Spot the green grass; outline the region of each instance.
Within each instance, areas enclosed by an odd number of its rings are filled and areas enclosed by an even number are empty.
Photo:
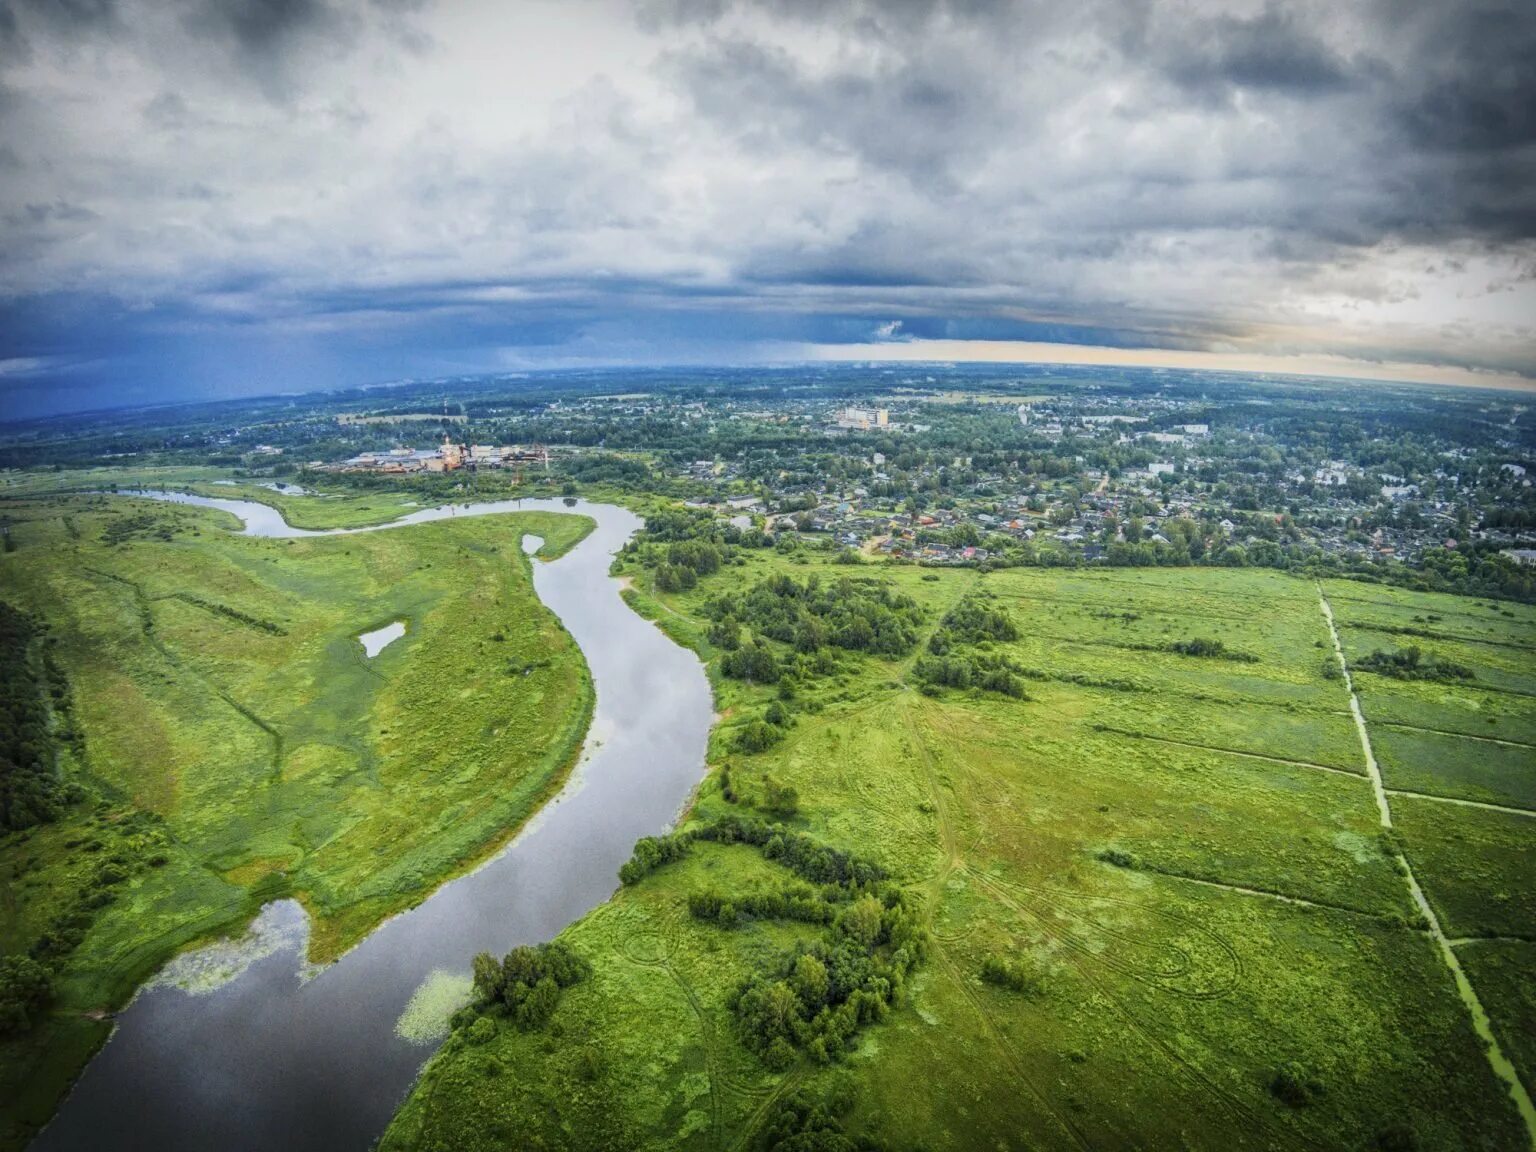
[[[80,1013],[115,1008],[171,954],[190,943],[239,928],[265,900],[291,895],[313,916],[312,959],[333,959],[386,916],[422,900],[440,882],[492,853],[554,791],[578,752],[594,699],[585,663],[558,621],[537,601],[520,541],[524,532],[544,538],[542,557],[558,556],[591,530],[586,518],[539,513],[449,521],[353,537],[263,540],[229,534],[225,513],[117,497],[39,496],[6,502],[16,549],[0,558],[5,597],[48,618],[86,740],[86,781],[103,805],[80,805],[59,824],[0,841],[0,949],[23,952],[79,890],[90,861],[69,845],[91,837],[113,845],[114,829],[133,811],[155,814],[168,842],[164,866],[139,871],[100,913],[59,974],[55,1015],[26,1040],[0,1046],[3,1146],[13,1146],[46,1115],[105,1029],[81,1024]],[[406,621],[406,636],[366,660],[356,635],[393,620]]]
[[[1450,735],[1395,728],[1378,724],[1372,728],[1372,742],[1387,787],[1536,810],[1536,749]]]
[[[1536,980],[1531,979],[1536,967],[1536,944],[1522,941],[1489,941],[1467,943],[1458,948],[1459,959],[1490,1015],[1497,1038],[1528,1091],[1536,1091]]]
[[[766,1073],[736,1038],[726,998],[734,984],[788,943],[793,931],[759,924],[726,931],[690,920],[685,900],[708,877],[722,891],[759,882],[749,856],[709,846],[627,888],[564,935],[595,967],[593,980],[566,993],[548,1033],[503,1032],[481,1047],[456,1034],[430,1065],[384,1141],[386,1150],[549,1147],[730,1148],[746,1146],[782,1094],[847,1082],[855,1091],[847,1129],[895,1148],[1364,1148],[1405,1125],[1424,1149],[1520,1147],[1524,1130],[1484,1058],[1448,972],[1427,935],[1413,927],[1408,891],[1383,838],[1342,681],[1325,675],[1331,651],[1314,584],[1263,571],[969,572],[870,567],[924,604],[931,623],[979,582],[1011,611],[1022,637],[997,648],[1031,671],[1026,701],[948,691],[933,699],[916,692],[909,659],[855,659],[790,702],[794,722],[779,745],[753,756],[730,752],[735,727],[759,718],[776,691],[718,677],[700,608],[778,571],[823,571],[821,559],[755,553],[683,595],[658,595],[637,567],[630,603],[710,661],[720,715],[694,817],[703,820],[761,803],[769,776],[799,792],[797,829],[879,863],[928,902],[933,947],[901,1007],[830,1068],[804,1059],[783,1076]],[[1325,1091],[1305,1109],[1282,1104],[1268,1087],[1283,1062],[1297,1062]],[[1001,954],[1039,974],[1039,990],[1023,994],[982,982],[982,961]],[[1194,638],[1218,639],[1256,663],[1184,657],[1145,647]],[[1427,889],[1446,890],[1435,852],[1409,817],[1403,839]],[[1489,850],[1520,874],[1531,831],[1527,820]],[[1521,1020],[1495,995],[1489,1005],[1506,1027]],[[737,805],[725,802],[719,772],[727,766]],[[1532,923],[1522,902],[1508,916]]]
[[[1517,936],[1536,939],[1536,817],[1476,809],[1413,797],[1392,797],[1394,820],[1417,875],[1449,936]]]

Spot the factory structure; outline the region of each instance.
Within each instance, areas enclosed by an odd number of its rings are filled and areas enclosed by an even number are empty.
[[[867,431],[873,428],[886,428],[889,424],[889,414],[886,408],[878,408],[845,407],[838,412],[833,421],[834,427],[845,430],[858,430]]]
[[[455,443],[446,435],[441,445],[428,449],[397,447],[382,451],[365,452],[336,464],[323,466],[323,470],[339,472],[373,472],[391,474],[450,472],[465,469],[469,470],[515,468],[538,465],[548,469],[549,453],[546,447],[538,444],[522,446],[468,445]]]

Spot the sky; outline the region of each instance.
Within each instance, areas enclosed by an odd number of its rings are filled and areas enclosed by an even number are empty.
[[[960,0],[0,0],[0,418],[123,405],[327,388],[407,378],[590,365],[748,363],[860,359],[1142,362],[1536,387],[1536,9],[1528,0],[1294,2]]]

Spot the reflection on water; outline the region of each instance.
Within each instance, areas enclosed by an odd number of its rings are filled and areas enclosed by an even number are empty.
[[[574,512],[594,519],[595,531],[558,561],[533,563],[535,591],[582,647],[597,691],[593,723],[578,768],[561,792],[489,864],[443,887],[415,909],[389,920],[338,962],[310,975],[303,960],[303,911],[290,900],[269,907],[247,942],[168,970],[204,974],[149,983],[120,1016],[117,1030],[33,1147],[40,1150],[366,1150],[379,1135],[442,1031],[434,1022],[467,975],[472,954],[548,939],[609,896],[636,838],[666,830],[700,779],[713,706],[700,662],[627,607],[608,571],[612,556],[642,523],[631,511],[606,505],[529,500],[419,510],[391,525],[350,531],[392,530],[406,524],[524,510]],[[289,528],[274,508],[246,501],[155,493],[154,498],[218,508],[242,519],[247,536],[291,537],[334,534]]]
[[[362,645],[368,658],[372,658],[394,641],[404,636],[406,629],[404,621],[396,621],[377,629],[361,634],[358,638]]]

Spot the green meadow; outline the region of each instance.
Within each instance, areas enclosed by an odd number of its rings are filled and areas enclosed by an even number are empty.
[[[624,888],[561,937],[592,966],[542,1029],[521,1030],[504,1016],[467,1014],[425,1071],[382,1143],[390,1152],[541,1148],[755,1149],[800,1132],[792,1148],[989,1149],[1510,1149],[1531,1139],[1489,1063],[1444,961],[1411,902],[1399,852],[1406,855],[1450,935],[1500,938],[1454,942],[1503,1043],[1530,1087],[1536,918],[1531,817],[1392,794],[1397,834],[1385,836],[1315,583],[1261,570],[973,571],[839,565],[811,553],[750,552],[685,592],[657,592],[653,570],[627,560],[631,604],[708,661],[720,715],[709,753],[711,770],[682,831],[738,816],[769,820],[876,864],[922,907],[928,949],[887,1015],[824,1061],[804,1048],[781,1070],[753,1054],[733,1002],[738,988],[818,937],[813,925],[747,915],[728,926],[690,913],[690,902],[721,892],[745,907],[787,883],[787,870],[743,846],[704,841]],[[1326,586],[1349,659],[1415,642],[1475,668],[1468,684],[1402,682],[1361,672],[1356,681],[1389,789],[1529,805],[1531,759],[1518,743],[1536,730],[1536,714],[1516,692],[1536,675],[1529,651],[1503,641],[1536,634],[1533,611],[1336,581]],[[724,676],[715,602],[739,606],[767,576],[841,578],[875,577],[921,605],[925,632],[912,652],[891,658],[841,653],[820,676],[786,689]],[[924,643],[948,612],[982,591],[1018,634],[982,647],[1017,671],[1025,697],[923,683]]]
[[[75,771],[89,794],[60,820],[0,839],[0,954],[47,948],[57,970],[52,1013],[27,1035],[0,1042],[0,1146],[15,1147],[50,1114],[55,1101],[110,1027],[104,1018],[167,958],[188,944],[239,929],[264,901],[287,896],[300,900],[312,916],[311,959],[332,960],[390,914],[421,901],[438,883],[492,853],[556,789],[579,749],[592,708],[593,692],[581,652],[533,592],[522,534],[542,536],[541,558],[558,557],[591,530],[586,518],[538,513],[451,521],[347,537],[265,540],[235,535],[236,519],[222,512],[112,496],[8,491],[3,508],[14,548],[0,555],[4,599],[47,620],[55,659],[68,675],[86,755]],[[293,507],[325,509],[310,524],[367,522],[397,513],[376,502],[289,497]],[[357,635],[399,620],[405,635],[368,660]]]

